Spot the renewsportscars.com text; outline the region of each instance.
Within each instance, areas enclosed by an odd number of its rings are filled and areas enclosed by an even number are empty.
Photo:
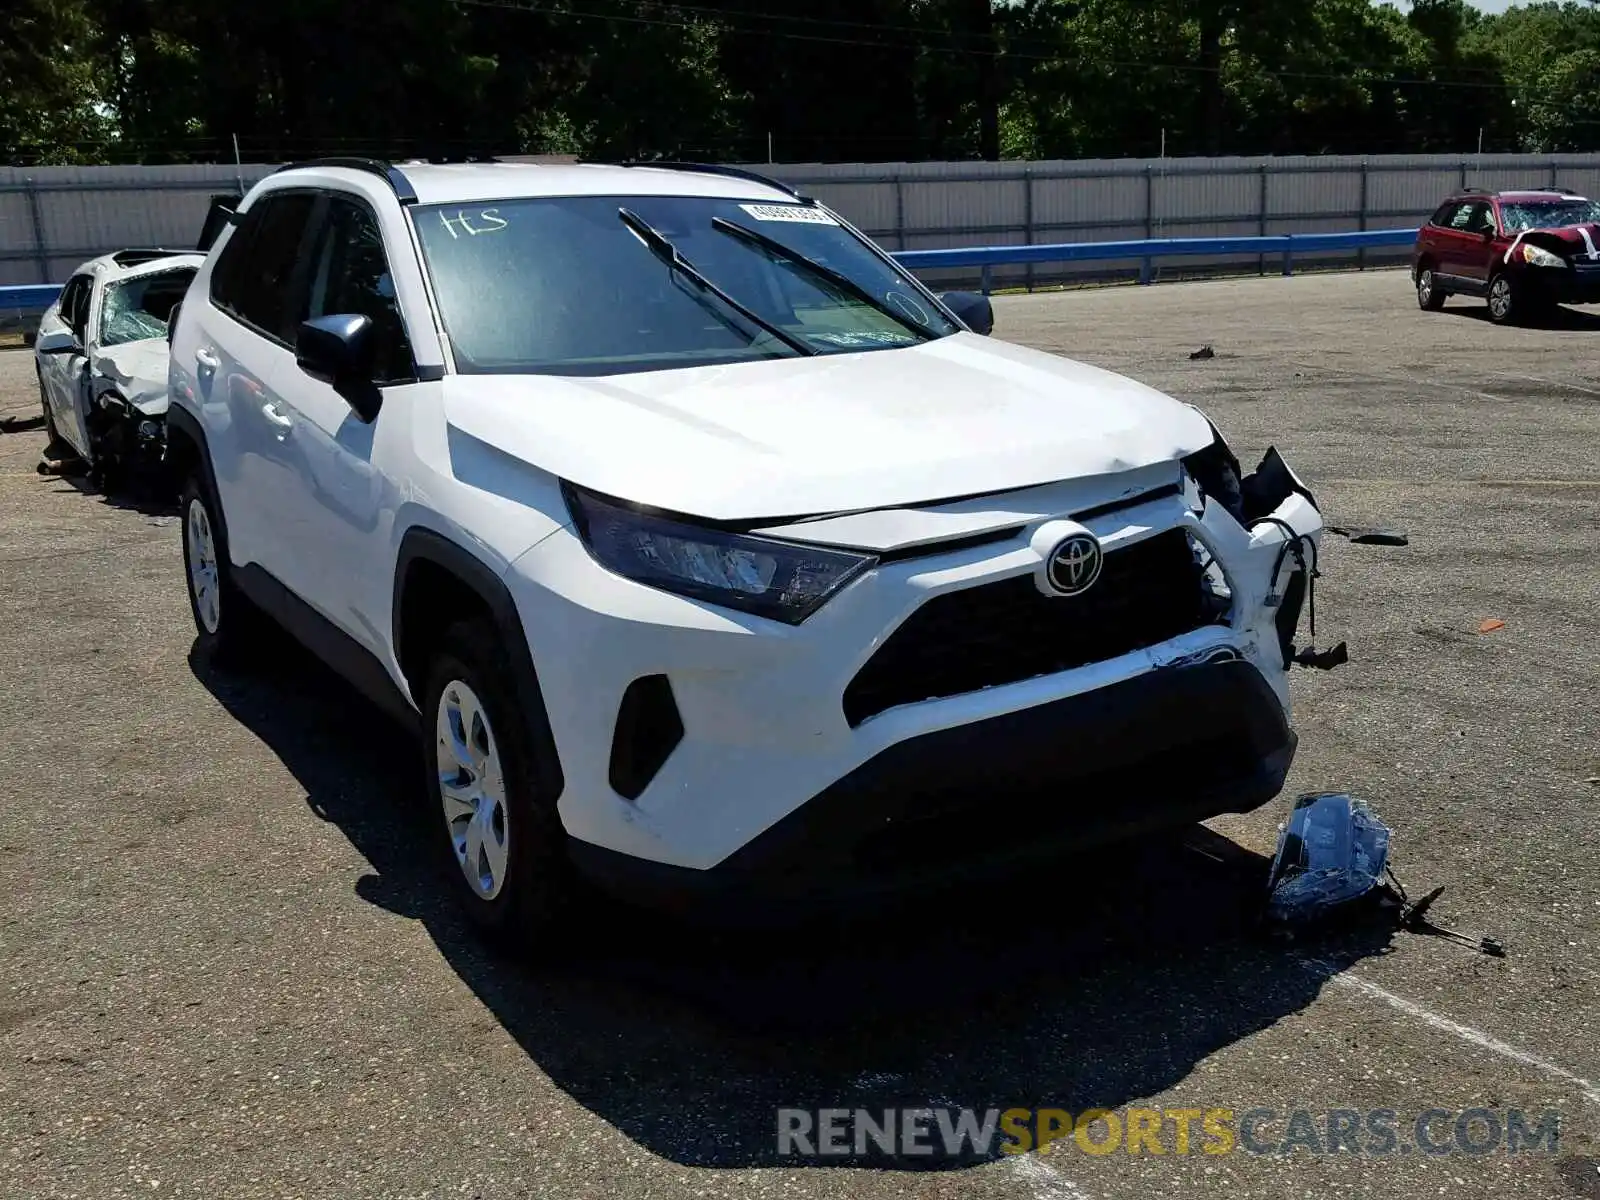
[[[1461,1110],[1432,1108],[1409,1114],[1390,1109],[1167,1108],[1090,1109],[1075,1114],[1058,1108],[923,1108],[892,1109],[778,1109],[777,1113],[778,1155],[796,1158],[940,1157],[970,1159],[1031,1152],[1152,1155],[1303,1154],[1356,1156],[1558,1153],[1560,1140],[1559,1113],[1478,1107]]]

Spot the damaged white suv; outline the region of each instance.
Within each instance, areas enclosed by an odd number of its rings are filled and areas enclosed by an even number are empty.
[[[931,879],[1258,806],[1279,792],[1294,753],[1285,676],[1322,525],[1314,500],[1273,452],[1248,479],[1203,414],[1127,378],[989,338],[989,302],[971,294],[936,297],[833,211],[740,171],[690,166],[410,165],[340,160],[286,168],[253,188],[197,278],[173,331],[171,453],[188,464],[183,547],[199,640],[217,654],[246,648],[264,610],[422,733],[439,844],[465,903],[484,926],[525,939],[555,934],[582,877],[666,904],[716,897],[795,903]]]

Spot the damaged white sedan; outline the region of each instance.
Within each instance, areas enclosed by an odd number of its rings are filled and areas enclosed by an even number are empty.
[[[43,314],[33,349],[49,443],[47,457],[80,459],[103,484],[160,464],[164,455],[168,365],[167,324],[205,258],[201,254],[163,249],[138,249],[115,252],[86,262],[73,273],[56,302]]]

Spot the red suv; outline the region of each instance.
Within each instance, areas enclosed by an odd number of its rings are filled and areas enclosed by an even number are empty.
[[[1490,319],[1501,324],[1533,318],[1561,303],[1600,303],[1600,204],[1561,188],[1496,192],[1465,188],[1447,200],[1421,229],[1413,252],[1412,272],[1420,308],[1437,312],[1448,296],[1455,293],[1487,297]]]

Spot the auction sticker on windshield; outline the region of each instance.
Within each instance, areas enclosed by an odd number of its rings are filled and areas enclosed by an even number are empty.
[[[741,204],[739,208],[758,221],[808,223],[833,226],[839,223],[820,208],[804,205]]]

